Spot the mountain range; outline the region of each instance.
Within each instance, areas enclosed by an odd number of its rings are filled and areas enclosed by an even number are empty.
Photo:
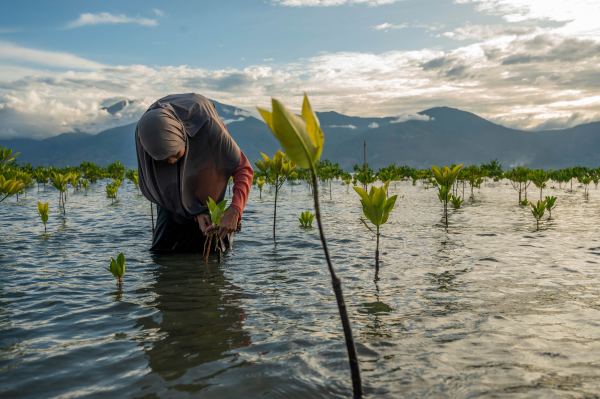
[[[477,164],[496,159],[506,168],[521,165],[538,168],[558,168],[577,165],[596,167],[600,165],[600,122],[589,123],[566,129],[546,131],[524,131],[505,127],[491,122],[472,113],[448,107],[436,107],[422,111],[407,120],[391,117],[370,118],[349,116],[334,112],[317,113],[325,135],[323,158],[336,162],[346,169],[363,160],[363,142],[367,143],[367,161],[371,167],[377,168],[393,163],[428,169],[433,164],[449,164],[454,163]],[[8,147],[21,153],[18,159],[20,163],[61,166],[77,165],[83,161],[90,161],[103,165],[119,160],[132,169],[137,164],[134,141],[135,122],[103,131],[97,134],[75,133],[66,133],[42,140],[21,138],[0,140],[0,146]],[[246,111],[236,107],[215,102],[218,113],[225,122],[231,134],[251,161],[259,159],[261,151],[271,155],[280,147],[264,123]],[[112,113],[116,113],[128,103],[122,101],[106,108]]]

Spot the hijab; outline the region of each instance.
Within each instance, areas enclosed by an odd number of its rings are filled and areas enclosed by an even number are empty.
[[[187,218],[207,211],[206,202],[209,196],[219,203],[224,197],[228,181],[239,162],[241,152],[218,115],[212,102],[199,94],[190,93],[171,95],[161,98],[149,107],[139,120],[136,129],[136,149],[137,153],[140,190],[147,199],[170,211]],[[167,163],[166,159],[175,154],[185,147],[185,155],[174,164]]]

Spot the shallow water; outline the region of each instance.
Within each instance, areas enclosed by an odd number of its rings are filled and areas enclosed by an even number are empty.
[[[66,219],[57,215],[58,194],[54,189],[32,190],[16,204],[14,197],[0,204],[0,397],[119,397],[288,398],[349,397],[351,388],[340,322],[316,228],[306,231],[299,228],[297,217],[302,210],[311,209],[311,198],[304,186],[284,187],[278,209],[278,246],[271,240],[272,194],[265,190],[262,201],[255,189],[244,216],[244,227],[221,265],[214,259],[206,266],[198,255],[155,256],[147,251],[152,234],[148,203],[127,182],[114,206],[104,196],[104,184],[97,184],[86,193],[69,194]],[[389,189],[400,196],[388,224],[383,227],[381,281],[373,283],[374,240],[359,221],[360,207],[356,194],[335,183],[332,202],[327,192],[322,193],[325,228],[334,265],[341,277],[356,340],[367,397],[586,397],[600,393],[600,241],[598,223],[600,190],[591,189],[590,200],[584,200],[580,189],[572,193],[557,189],[544,191],[559,197],[553,220],[544,222],[539,232],[529,211],[516,205],[516,193],[504,183],[487,183],[463,209],[450,214],[450,229],[444,229],[435,191],[401,182]],[[124,250],[128,269],[121,291],[106,268],[110,257]],[[49,236],[45,238],[35,205],[38,198],[51,201]]]

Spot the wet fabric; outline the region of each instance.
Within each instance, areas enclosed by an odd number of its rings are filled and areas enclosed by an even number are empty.
[[[190,93],[165,96],[152,104],[140,119],[136,128],[136,147],[138,159],[140,190],[146,198],[171,212],[188,219],[207,211],[205,204],[209,196],[219,203],[224,197],[228,180],[240,163],[241,151],[227,130],[209,99],[197,94]],[[181,143],[182,138],[185,143],[185,155],[175,164],[171,165],[165,161]]]
[[[158,206],[157,209],[157,217],[156,224],[153,236],[151,251],[158,253],[186,252],[191,253],[202,253],[206,237],[201,231],[196,221],[185,218]],[[227,246],[229,245],[227,237],[224,240]]]

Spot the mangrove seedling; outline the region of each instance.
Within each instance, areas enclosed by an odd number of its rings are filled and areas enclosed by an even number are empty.
[[[546,196],[545,199],[545,207],[546,209],[549,213],[549,219],[553,218],[551,213],[552,211],[556,206],[557,197],[553,196]]]
[[[398,195],[389,196],[387,194],[389,181],[381,187],[377,187],[371,186],[370,190],[368,193],[362,188],[355,186],[354,189],[360,197],[364,216],[375,226],[375,231],[372,229],[363,221],[365,225],[370,231],[376,235],[375,268],[375,282],[379,279],[378,275],[379,271],[379,253],[380,231],[380,227],[387,222],[389,215],[395,204]]]
[[[106,192],[107,198],[111,199],[111,203],[114,203],[117,198],[117,196],[118,190],[122,183],[121,179],[116,179],[106,185]]]
[[[452,196],[451,190],[464,164],[459,164],[451,168],[447,166],[441,168],[436,166],[432,167],[433,176],[438,186],[438,197],[443,206],[443,210],[445,222],[445,226],[448,227],[448,204]]]
[[[277,244],[276,239],[276,227],[277,205],[278,193],[282,186],[288,178],[295,167],[294,162],[289,160],[287,156],[282,151],[277,151],[271,159],[265,154],[261,152],[262,160],[257,161],[255,164],[262,174],[266,176],[269,182],[275,189],[274,201],[273,224],[272,232],[274,244]]]
[[[266,180],[264,176],[258,176],[256,179],[256,184],[259,190],[259,199],[262,199],[262,192],[264,185],[266,182]]]
[[[40,216],[42,222],[44,226],[44,235],[45,233],[46,235],[47,231],[46,225],[48,220],[49,214],[49,206],[48,202],[43,203],[43,202],[38,201],[37,206],[38,212]]]
[[[454,209],[460,209],[464,201],[460,196],[452,195],[450,200]]]
[[[2,175],[0,175],[0,202],[4,201],[7,197],[15,195],[22,191],[25,185],[22,181],[15,179],[7,179]]]
[[[278,100],[272,99],[272,111],[261,108],[257,109],[267,125],[278,140],[289,158],[301,168],[309,170],[315,211],[315,216],[318,225],[320,238],[329,272],[343,328],[352,380],[354,398],[362,398],[362,386],[359,363],[342,289],[341,281],[337,275],[331,261],[322,224],[319,199],[316,164],[320,159],[322,153],[324,141],[324,135],[320,127],[318,119],[309,102],[308,97],[304,95],[301,114],[297,115],[290,111]]]
[[[311,228],[314,218],[314,214],[309,211],[305,211],[300,214],[299,218],[300,226],[303,228]]]
[[[203,253],[203,257],[206,263],[208,263],[208,258],[213,247],[219,258],[219,260],[226,249],[225,244],[219,234],[219,227],[226,208],[227,201],[223,200],[217,204],[209,195],[207,202],[207,206],[212,226],[209,232],[207,232],[204,244]]]
[[[530,171],[529,179],[540,190],[540,200],[542,200],[543,189],[546,188],[546,184],[549,179],[549,176],[547,172],[543,170],[539,169],[535,170]]]
[[[543,200],[538,200],[535,204],[532,202],[530,203],[531,209],[532,214],[536,220],[536,230],[539,230],[539,223],[545,212],[546,206],[546,202]]]
[[[70,179],[70,174],[64,174],[57,172],[53,172],[50,179],[52,186],[59,191],[59,210],[61,207],[64,215],[65,213],[66,196],[67,186]]]
[[[120,287],[122,286],[123,279],[126,269],[125,258],[123,252],[120,252],[118,255],[116,260],[111,257],[110,264],[107,270],[110,271],[117,280],[117,286]]]

